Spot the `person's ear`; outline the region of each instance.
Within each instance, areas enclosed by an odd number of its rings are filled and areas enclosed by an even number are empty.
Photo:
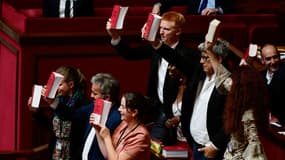
[[[182,31],[182,29],[180,28],[178,28],[176,34],[177,35],[181,35]]]
[[[132,116],[135,117],[138,115],[138,109],[134,109],[132,112]]]
[[[260,62],[264,65],[265,65],[265,61],[263,57],[261,57]]]
[[[72,89],[74,89],[74,81],[69,81],[71,82],[68,82],[69,87]]]

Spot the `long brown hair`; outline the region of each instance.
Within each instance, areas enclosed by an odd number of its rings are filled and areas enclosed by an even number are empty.
[[[86,79],[82,72],[81,73],[80,69],[75,68],[72,66],[59,66],[61,67],[57,68],[56,72],[61,74],[64,75],[64,81],[67,82],[73,81],[74,83],[74,91],[78,90],[84,94],[85,94],[86,90]]]
[[[241,122],[244,112],[250,109],[252,110],[257,128],[259,133],[262,133],[268,126],[268,111],[269,106],[267,89],[266,84],[260,73],[256,70],[247,66],[243,66],[238,68],[233,72],[232,77],[233,83],[230,91],[228,95],[225,108],[224,121],[225,132],[229,134],[233,134],[238,139],[242,141],[244,138],[243,124]]]

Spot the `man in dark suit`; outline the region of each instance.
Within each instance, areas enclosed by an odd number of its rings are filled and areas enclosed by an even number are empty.
[[[183,133],[192,149],[193,155],[193,160],[210,159],[215,159],[219,160],[222,159],[228,140],[228,136],[223,132],[223,120],[224,104],[226,99],[226,95],[219,92],[218,89],[221,86],[217,86],[218,82],[213,65],[209,58],[208,53],[210,50],[206,48],[203,43],[199,48],[201,52],[201,57],[200,61],[202,68],[198,69],[194,77],[187,77],[192,79],[186,89],[183,96],[182,110],[181,121]],[[173,53],[176,52],[165,45],[162,45],[156,52],[165,58],[188,76],[189,76],[187,63],[183,57]],[[217,43],[212,50],[218,63],[222,63],[224,58],[229,52],[226,46],[220,43]]]
[[[285,65],[281,62],[280,55],[280,54],[275,46],[271,44],[267,44],[262,47],[261,52],[262,61],[263,63],[266,67],[266,69],[261,72],[267,84],[270,98],[271,106],[271,115],[278,119],[278,120],[284,127],[285,123],[285,104],[283,98],[284,98],[285,90]]]
[[[74,17],[89,16],[93,16],[94,14],[93,0],[44,0],[43,3],[43,17],[61,17],[59,18],[68,17]]]
[[[89,118],[94,109],[94,103],[87,105],[82,107],[77,110],[73,119],[74,118],[73,129],[78,131],[77,139],[72,139],[71,146],[71,159],[74,160],[81,160],[79,159],[88,160],[105,160],[99,148],[94,128],[89,124]],[[103,99],[112,102],[112,106],[109,113],[107,118],[106,125],[110,130],[111,134],[112,134],[116,127],[120,124],[121,120],[121,116],[118,110],[120,104],[118,100],[119,100],[119,82],[111,75],[107,73],[98,73],[91,78],[92,87],[91,88],[91,96],[96,102],[96,99]]]
[[[155,49],[151,45],[147,44],[134,48],[129,47],[126,43],[120,36],[117,30],[110,29],[111,22],[108,20],[106,28],[108,32],[112,39],[111,43],[114,48],[118,51],[118,53],[128,60],[134,60],[151,59],[151,67],[149,79],[147,95],[155,102],[157,102],[150,115],[157,117],[155,113],[163,113],[161,106],[164,104],[173,104],[173,103],[177,96],[179,82],[170,78],[167,72],[167,68],[170,63],[157,54]],[[190,57],[191,61],[190,62],[193,68],[198,64],[199,58],[198,54],[196,54],[194,50],[186,47],[180,39],[182,32],[182,28],[185,23],[185,19],[183,15],[177,12],[167,12],[162,15],[159,32],[161,42],[172,48],[177,52],[174,53],[182,56],[186,55]],[[158,132],[153,136],[156,138],[163,133]]]
[[[176,6],[186,5],[188,9],[187,11],[189,14],[200,15],[222,14],[233,13],[234,11],[234,5],[232,0],[158,0],[158,1],[154,6],[155,12],[158,12],[163,13],[171,9],[171,7]]]

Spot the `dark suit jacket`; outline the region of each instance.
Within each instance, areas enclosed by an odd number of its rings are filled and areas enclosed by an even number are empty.
[[[191,14],[198,14],[198,10],[201,0],[160,0],[158,1],[162,4],[161,7],[161,13],[163,13],[169,10],[172,6],[187,5],[188,9],[188,13]],[[218,7],[222,8],[224,13],[233,13],[234,11],[234,5],[232,0],[216,0],[215,3],[217,9]]]
[[[136,48],[130,48],[127,44],[122,41],[117,45],[116,44],[115,48],[121,56],[122,55],[125,59],[130,60],[136,60],[151,59],[151,63],[150,74],[149,78],[147,95],[152,98],[156,100],[158,100],[157,90],[158,82],[158,67],[161,59],[161,55],[157,54],[155,49],[151,46],[147,44]],[[164,103],[168,103],[172,104],[176,98],[177,93],[178,89],[178,83],[170,79],[167,71],[166,75],[164,89]],[[193,51],[185,46],[182,42],[179,42],[175,49],[175,54],[178,54],[182,56],[187,55],[192,55]]]
[[[213,91],[211,94],[210,99],[208,104],[207,115],[207,120],[206,125],[210,140],[212,141],[215,146],[219,148],[220,155],[223,153],[226,147],[228,140],[228,136],[224,133],[223,126],[223,120],[224,106],[226,98],[226,96],[220,94],[215,87]],[[184,94],[183,99],[182,111],[181,120],[183,133],[186,137],[189,144],[191,145],[197,142],[194,142],[193,138],[190,132],[190,122],[192,115],[193,110],[196,96],[196,92],[203,83],[205,78],[205,74],[201,73],[200,78],[200,80],[195,82],[188,86],[188,87]]]
[[[271,81],[269,85],[267,85],[268,90],[269,92],[271,107],[271,111],[272,115],[279,119],[279,120],[282,125],[285,125],[285,105],[284,101],[285,89],[285,65],[283,64],[282,64],[279,69],[279,70],[275,72]],[[267,82],[266,75],[266,70],[265,70],[261,72],[264,78],[265,82]]]
[[[77,143],[70,143],[72,144],[71,149],[71,159],[74,160],[81,160],[82,158],[82,154],[85,142],[92,127],[89,122],[89,118],[94,109],[94,103],[91,103],[91,104],[84,106],[77,110],[77,111],[74,117],[76,123],[73,123],[74,128],[75,128],[80,131],[81,135],[77,136]],[[106,127],[109,129],[111,134],[112,134],[116,127],[120,124],[121,120],[121,116],[118,110],[118,106],[117,104],[113,104],[109,113],[108,118],[106,123]],[[88,156],[89,159],[96,160],[104,160],[104,158],[99,148],[96,136],[95,136],[90,149]]]
[[[161,58],[152,47],[153,46],[147,45],[143,45],[139,47],[135,48],[130,48],[127,44],[122,41],[117,45],[113,47],[118,51],[118,53],[126,59],[129,60],[136,60],[151,59],[151,63],[149,79],[148,85],[147,96],[148,96],[158,102],[157,88],[158,84],[158,65],[160,62]],[[177,91],[177,83],[172,81],[169,77],[168,72],[166,75],[164,89],[164,96],[163,94],[164,100],[168,103],[172,103],[176,99]],[[175,49],[179,55],[189,54],[191,51],[184,46],[183,43],[179,43]]]
[[[73,0],[74,16],[74,17],[87,16],[92,16],[94,15],[93,0]],[[43,3],[43,17],[59,17],[59,4],[60,0],[44,0]]]
[[[183,95],[182,111],[181,120],[183,133],[187,140],[190,146],[194,143],[193,138],[190,133],[190,122],[195,101],[197,90],[201,87],[197,87],[202,85],[205,78],[205,72],[202,70],[201,65],[197,65],[197,60],[193,62],[186,58],[173,53],[174,51],[166,45],[162,45],[162,47],[156,52],[165,58],[186,74],[190,80],[185,91]],[[222,156],[227,144],[228,140],[228,136],[224,133],[223,126],[223,122],[224,104],[227,96],[219,94],[215,88],[212,93],[208,104],[207,119],[207,128],[210,140],[212,141],[215,146],[219,148],[219,156]]]

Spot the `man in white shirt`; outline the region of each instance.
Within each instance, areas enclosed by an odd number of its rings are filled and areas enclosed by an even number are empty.
[[[107,23],[106,28],[108,33],[112,39],[111,42],[112,46],[117,50],[119,54],[125,58],[125,59],[134,61],[138,60],[151,59],[151,66],[147,94],[154,102],[153,112],[149,114],[150,116],[150,121],[152,121],[159,116],[156,115],[163,112],[161,106],[164,104],[173,104],[177,96],[178,86],[179,82],[170,78],[167,69],[169,62],[156,53],[156,51],[151,45],[147,45],[143,44],[141,46],[133,48],[128,45],[124,39],[120,36],[118,31],[110,28],[111,23],[110,19]],[[190,57],[189,68],[193,69],[198,65],[199,61],[199,56],[194,50],[189,48],[184,45],[180,38],[182,33],[182,29],[185,24],[185,20],[184,16],[180,13],[171,11],[163,14],[160,24],[159,34],[161,42],[166,45],[175,50],[175,54]],[[151,135],[157,138],[163,134],[158,131],[154,133],[157,135]]]
[[[280,55],[280,54],[275,46],[271,44],[267,44],[262,47],[261,51],[261,55],[262,61],[266,68],[265,70],[261,72],[267,84],[270,98],[271,106],[271,116],[277,118],[279,122],[283,125],[285,125],[285,104],[283,100],[285,89],[285,65],[281,62]]]

